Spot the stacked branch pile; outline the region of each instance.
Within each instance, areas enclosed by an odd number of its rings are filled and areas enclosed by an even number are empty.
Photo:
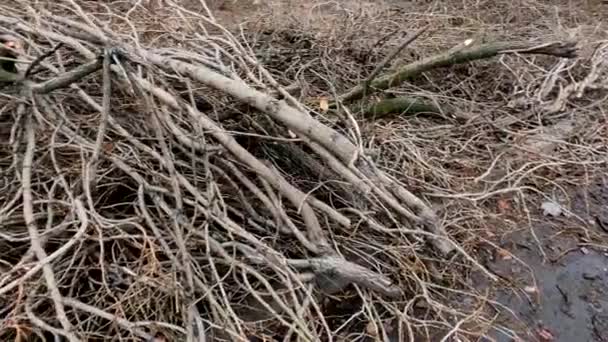
[[[311,341],[331,335],[320,306],[323,296],[353,284],[373,295],[396,300],[405,294],[391,273],[390,260],[376,260],[371,253],[357,260],[343,254],[340,236],[378,236],[382,239],[399,239],[416,251],[475,262],[450,238],[431,206],[394,177],[378,168],[366,149],[289,94],[237,39],[204,15],[201,20],[223,32],[221,36],[197,35],[195,49],[144,47],[108,30],[71,1],[66,1],[75,15],[69,17],[25,7],[3,10],[0,27],[21,40],[25,48],[18,57],[19,74],[3,79],[2,122],[0,237],[0,308],[3,316],[18,317],[30,333],[53,334],[75,341],[114,334],[151,338],[158,332],[181,341],[187,337],[220,336],[229,340],[243,340],[250,332],[245,322],[252,306],[268,314],[290,334]],[[365,96],[393,87],[430,69],[511,52],[536,53],[573,57],[573,45],[559,43],[537,46],[518,42],[480,45],[468,42],[461,47],[401,68],[393,74],[378,75],[336,98],[329,107],[335,112],[357,101],[369,115],[409,111],[413,104],[417,111],[440,111],[436,106],[414,99],[391,99],[370,105]],[[291,158],[318,181],[310,191],[275,163]],[[220,106],[203,101],[212,95],[224,99]]]

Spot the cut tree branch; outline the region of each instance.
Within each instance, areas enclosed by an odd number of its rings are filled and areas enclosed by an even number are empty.
[[[565,43],[559,42],[538,45],[527,42],[496,42],[474,45],[472,40],[467,40],[460,46],[438,55],[431,56],[399,68],[396,72],[379,78],[370,83],[368,90],[364,85],[359,85],[339,97],[337,101],[346,102],[351,102],[360,99],[376,90],[384,90],[398,86],[404,82],[432,69],[470,62],[471,61],[490,58],[502,54],[509,53],[538,54],[549,55],[564,58],[572,58],[576,57],[577,53],[576,43],[572,42]]]

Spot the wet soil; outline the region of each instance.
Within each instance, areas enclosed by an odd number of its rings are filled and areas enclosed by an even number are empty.
[[[503,238],[502,247],[514,255],[510,256],[505,254],[488,263],[487,267],[513,286],[506,286],[497,292],[497,301],[513,311],[515,318],[502,309],[503,323],[516,331],[519,338],[525,341],[608,341],[608,243],[592,243],[588,241],[588,236],[598,236],[608,242],[607,218],[608,206],[608,179],[602,179],[586,189],[579,189],[573,198],[571,207],[574,214],[587,223],[585,227],[572,225],[570,219],[557,217],[547,217],[547,223],[532,231],[528,229],[520,231]],[[493,334],[497,341],[518,341],[511,334],[497,332]]]

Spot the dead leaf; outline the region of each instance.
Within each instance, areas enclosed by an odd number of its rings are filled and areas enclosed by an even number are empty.
[[[508,251],[502,248],[498,248],[496,251],[497,255],[499,256],[501,260],[509,260],[513,259],[513,258],[512,254]]]
[[[511,211],[512,208],[510,203],[509,200],[505,199],[500,199],[497,201],[498,211],[502,214],[504,214],[510,211]]]
[[[102,146],[103,151],[107,154],[111,154],[114,148],[114,144],[110,142],[106,142],[108,143],[104,143]]]
[[[327,112],[329,109],[329,103],[327,98],[325,97],[321,97],[319,102],[319,106],[320,108],[323,112]]]
[[[367,324],[366,329],[367,334],[374,337],[378,335],[378,330],[375,323],[372,321],[371,321]]]
[[[555,338],[551,332],[548,329],[544,328],[540,328],[538,334],[542,341],[553,341]]]

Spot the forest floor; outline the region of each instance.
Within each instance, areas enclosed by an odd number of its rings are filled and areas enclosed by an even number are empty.
[[[101,340],[114,336],[160,342],[207,336],[207,340],[297,341],[608,341],[608,20],[608,3],[604,0],[408,0],[270,0],[78,1],[40,1],[49,11],[34,10],[26,0],[0,7],[22,21],[0,16],[4,31],[14,29],[29,40],[31,60],[50,50],[27,86],[47,81],[104,50],[103,76],[78,79],[78,86],[36,95],[3,87],[0,162],[2,168],[0,225],[0,339],[18,338],[34,330],[47,337],[73,334]],[[469,47],[518,42],[529,48],[502,50],[488,58],[431,68],[394,87],[378,88],[349,103],[334,100],[363,83],[414,31],[422,34],[378,71],[382,76],[449,50],[457,54]],[[366,106],[404,97],[417,99],[437,109],[413,113],[403,108],[376,116]],[[413,229],[428,225],[427,206],[454,244],[454,253],[439,253],[437,233]],[[576,58],[536,53],[538,46],[556,42],[577,42]],[[366,156],[361,164],[346,163],[352,154]],[[413,207],[404,189],[423,200]],[[118,42],[129,49],[111,49],[104,44]],[[39,228],[43,245],[33,250]]]
[[[577,167],[552,170],[549,174],[536,170],[521,177],[531,180],[542,174],[546,182],[536,192],[523,195],[535,208],[522,206],[516,190],[491,195],[476,203],[479,217],[478,224],[489,239],[476,246],[476,255],[489,270],[501,278],[500,286],[488,281],[483,275],[473,272],[468,280],[477,294],[495,300],[496,323],[513,330],[507,334],[497,330],[487,335],[499,341],[608,341],[608,174],[605,162],[600,169],[581,171],[582,161]],[[608,27],[602,18],[608,16],[608,3],[604,1],[489,1],[475,2],[389,0],[374,1],[319,2],[317,7],[299,1],[261,0],[256,6],[250,1],[227,2],[217,8],[219,20],[227,26],[270,15],[265,28],[288,31],[300,23],[308,29],[307,35],[327,37],[333,35],[329,22],[356,20],[357,16],[378,19],[368,24],[376,29],[378,40],[391,27],[412,31],[420,25],[416,21],[429,22],[435,29],[431,35],[421,37],[404,55],[423,56],[436,48],[448,48],[459,40],[482,35],[498,39],[536,38],[541,40],[568,36],[586,40],[582,44],[589,46],[608,40]],[[505,77],[505,66],[497,63],[489,67],[481,64],[466,77],[458,74],[456,83],[479,95],[470,95],[480,106],[505,106],[509,95],[502,104],[491,94],[483,94],[483,82],[513,91],[512,77]],[[389,135],[396,140],[400,135],[425,134],[416,132],[417,120],[393,118],[389,122],[377,123],[366,132],[371,136]],[[585,127],[583,135],[597,132],[604,144],[608,138],[608,101],[585,109],[595,111],[593,124]],[[373,36],[373,29],[368,27],[348,38],[359,43]],[[557,204],[560,212],[553,216],[543,210],[541,203]],[[555,150],[567,150],[585,142],[570,143],[556,142]],[[475,156],[463,154],[460,162],[474,164]],[[388,335],[390,341],[399,341],[396,325]],[[442,144],[451,142],[438,140],[434,149],[447,149]],[[511,163],[523,162],[520,154]],[[361,63],[362,74],[370,67]],[[475,77],[478,84],[466,83]],[[497,121],[500,116],[488,112]]]

